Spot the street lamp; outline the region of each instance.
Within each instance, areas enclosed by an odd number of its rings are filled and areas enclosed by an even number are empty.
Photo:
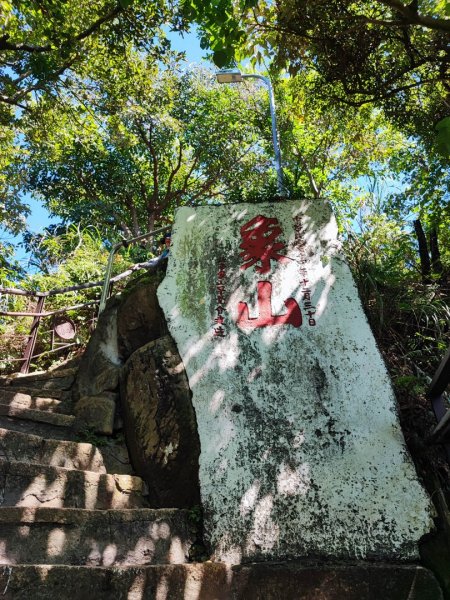
[[[274,97],[272,85],[269,78],[258,74],[242,74],[239,70],[229,69],[224,69],[216,72],[216,76],[218,83],[232,83],[241,82],[246,78],[253,78],[261,80],[268,87],[270,109],[272,126],[272,134],[275,157],[275,163],[277,174],[277,186],[279,195],[283,197],[286,193],[283,181],[283,175],[281,163],[281,153],[278,139],[276,118]]]

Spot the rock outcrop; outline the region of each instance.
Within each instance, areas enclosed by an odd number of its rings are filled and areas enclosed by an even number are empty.
[[[73,413],[72,390],[73,370],[0,379],[0,566],[0,589],[5,600],[79,600],[92,599],[181,600],[343,600],[444,600],[433,573],[415,564],[388,565],[379,563],[324,564],[313,561],[258,563],[233,566],[211,562],[185,564],[200,554],[196,551],[198,511],[169,506],[191,506],[199,502],[197,477],[199,448],[196,424],[186,376],[174,343],[159,320],[157,307],[151,311],[156,283],[143,280],[135,297],[140,306],[133,308],[133,289],[121,299],[112,299],[99,324],[99,330],[86,354],[81,372],[77,379],[76,418]],[[83,422],[89,426],[93,442],[115,439],[95,436],[92,430],[118,429],[121,405],[126,436],[136,469],[145,478],[151,493],[147,496],[145,483],[133,473],[118,446],[80,442],[78,429]],[[109,410],[107,427],[98,424]],[[109,407],[102,416],[102,402]],[[116,418],[111,418],[112,404]],[[153,299],[144,301],[146,293]]]
[[[191,507],[200,504],[198,477],[198,459],[200,451],[195,416],[185,371],[174,342],[168,334],[165,319],[155,294],[160,281],[159,272],[147,274],[124,291],[122,295],[109,300],[82,359],[75,384],[76,405],[75,410],[79,427],[86,426],[97,433],[111,434],[117,422],[123,422],[127,445],[133,467],[147,483],[151,507]]]
[[[121,395],[127,444],[135,469],[148,484],[150,504],[155,507],[191,507],[200,503],[198,477],[199,442],[194,411],[192,405],[190,392],[185,372],[173,340],[168,335],[149,343],[135,351],[123,367],[121,382]]]

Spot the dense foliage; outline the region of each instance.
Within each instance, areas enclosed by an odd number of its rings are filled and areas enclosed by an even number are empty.
[[[435,145],[445,157],[450,155],[449,55],[450,29],[450,4],[444,0],[415,0],[408,4],[395,0],[281,0],[275,3],[265,0],[219,0],[209,3],[187,0],[183,5],[186,18],[198,20],[203,32],[202,43],[212,49],[215,62],[220,66],[232,64],[234,60],[249,55],[255,62],[269,56],[276,68],[287,68],[291,74],[314,71],[318,74],[316,93],[333,104],[337,102],[352,106],[374,103],[383,108],[391,120],[410,134],[419,135]]]
[[[158,73],[156,67],[148,68],[145,60],[134,54],[129,57],[130,75],[118,69],[105,74],[104,78],[86,92],[85,100],[76,103],[64,96],[58,105],[41,103],[37,112],[26,118],[27,140],[22,149],[27,153],[28,176],[27,188],[40,197],[52,212],[67,222],[76,222],[85,225],[93,221],[110,240],[116,229],[128,238],[153,229],[155,224],[169,223],[175,206],[215,199],[223,201],[232,194],[236,198],[250,188],[254,190],[260,187],[258,172],[267,169],[267,157],[258,144],[258,129],[255,123],[255,104],[260,107],[259,96],[250,106],[245,90],[219,86],[209,71],[183,71],[175,67]]]
[[[170,17],[168,7],[163,0],[156,2],[141,0],[95,0],[68,0],[64,2],[19,0],[2,0],[0,7],[0,16],[2,23],[2,33],[0,38],[0,116],[5,120],[11,118],[10,107],[19,107],[28,110],[29,99],[57,94],[60,86],[70,85],[72,76],[90,77],[92,62],[101,58],[107,62],[121,57],[130,44],[156,60],[166,57],[168,45],[161,27]]]
[[[3,31],[0,40],[0,215],[3,227],[14,233],[25,230],[26,192],[38,197],[60,223],[40,234],[25,233],[25,241],[38,274],[22,277],[21,286],[46,289],[99,276],[109,245],[120,236],[130,237],[172,221],[174,207],[185,204],[268,200],[277,195],[266,89],[253,82],[235,86],[217,86],[211,71],[190,68],[168,47],[167,27],[186,31],[193,22],[199,23],[202,46],[211,48],[216,64],[225,65],[248,55],[253,64],[267,64],[275,89],[286,186],[291,197],[324,198],[333,204],[351,263],[373,325],[381,339],[409,323],[414,343],[430,357],[439,355],[448,336],[447,319],[450,215],[448,194],[448,44],[450,32],[447,1],[425,0],[406,5],[396,0],[377,1],[243,0],[186,1],[173,4],[145,0],[42,2],[18,1],[1,2]],[[4,244],[0,266],[3,285],[21,277],[8,247]],[[122,267],[153,254],[148,246],[124,257]],[[91,251],[81,257],[80,238]]]

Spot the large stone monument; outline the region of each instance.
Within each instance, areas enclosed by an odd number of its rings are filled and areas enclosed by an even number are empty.
[[[244,560],[294,558],[307,556],[361,559],[370,558],[415,559],[418,540],[431,529],[431,507],[405,448],[389,378],[366,319],[349,269],[340,255],[335,221],[327,204],[296,201],[273,204],[254,204],[178,209],[167,274],[157,293],[188,374],[200,439],[200,487],[205,519],[205,534],[216,559],[236,563]]]

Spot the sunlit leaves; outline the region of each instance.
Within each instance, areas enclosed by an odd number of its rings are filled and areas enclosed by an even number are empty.
[[[21,194],[26,176],[25,167],[23,161],[25,157],[23,152],[16,140],[12,131],[8,128],[4,126],[0,126],[0,223],[2,228],[6,229],[15,234],[21,232],[25,227],[27,214],[29,214],[29,209],[23,200]]]
[[[437,133],[436,136],[436,146],[439,153],[445,158],[450,159],[450,117],[446,117],[442,119],[436,124],[435,129]]]
[[[233,196],[236,200],[243,190],[261,187],[259,172],[268,169],[266,156],[257,143],[259,138],[255,115],[259,105],[257,92],[250,105],[245,87],[219,86],[211,73],[202,70],[182,72],[175,63],[170,70],[159,73],[140,56],[130,50],[124,67],[123,63],[94,66],[98,76],[94,86],[85,88],[83,103],[77,103],[72,95],[60,96],[58,104],[49,103],[27,118],[29,159],[28,163],[29,189],[40,196],[53,213],[68,221],[87,223],[95,221],[104,235],[110,237],[116,230],[129,237],[150,229],[155,220],[169,219],[177,205]]]
[[[189,18],[199,21],[203,36],[203,45],[211,47],[217,66],[231,65],[233,59],[242,60],[248,57],[254,66],[270,61],[272,68],[285,69],[292,75],[308,70],[320,73],[316,93],[329,101],[330,111],[336,103],[358,106],[369,103],[383,108],[392,121],[410,135],[418,134],[430,144],[436,142],[432,123],[449,115],[447,96],[448,74],[448,46],[450,42],[449,0],[432,0],[420,3],[420,12],[414,12],[414,3],[397,3],[381,0],[282,0],[276,3],[266,0],[250,3],[240,0],[218,0],[212,3],[198,3]],[[442,151],[442,134],[438,143]],[[234,38],[233,32],[240,32]]]
[[[164,0],[153,2],[142,0],[119,0],[115,3],[110,0],[67,0],[63,2],[45,1],[38,3],[27,0],[1,3],[3,26],[0,42],[0,101],[16,107],[26,107],[32,95],[56,94],[58,85],[68,85],[68,72],[84,77],[90,76],[90,63],[103,54],[108,60],[123,53],[124,48],[131,44],[155,60],[164,59],[169,49],[169,45],[161,28],[172,16]]]

